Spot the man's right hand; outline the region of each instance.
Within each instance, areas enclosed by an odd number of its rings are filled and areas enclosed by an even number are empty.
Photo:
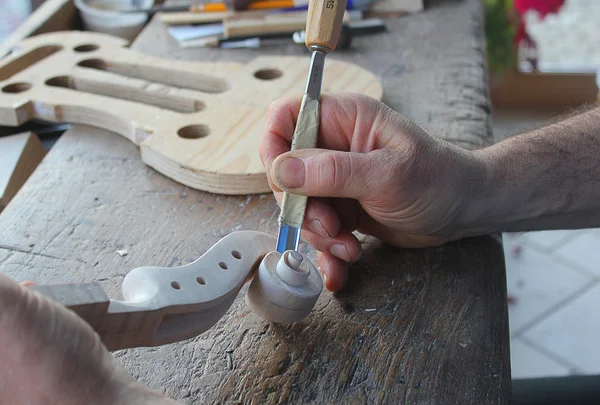
[[[347,277],[347,265],[360,257],[361,246],[353,231],[371,235],[395,246],[418,247],[438,245],[463,236],[469,203],[475,196],[485,173],[483,162],[475,154],[430,135],[413,122],[374,99],[357,94],[345,94],[332,97],[325,95],[321,98],[321,122],[317,149],[305,149],[289,152],[301,99],[290,98],[277,101],[270,107],[265,134],[261,143],[260,154],[277,201],[281,204],[282,191],[313,197],[308,201],[302,235],[318,252],[318,261],[326,279],[326,287],[334,291],[343,287]]]

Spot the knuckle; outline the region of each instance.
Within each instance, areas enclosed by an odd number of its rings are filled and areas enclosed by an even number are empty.
[[[330,244],[327,238],[319,236],[318,235],[311,232],[307,232],[304,236],[309,244],[317,251],[322,252],[327,252],[328,250],[329,244]]]
[[[274,113],[281,109],[285,105],[287,100],[283,99],[277,99],[271,102],[270,102],[267,108],[267,112],[270,114]]]
[[[267,107],[266,115],[267,117],[271,117],[277,114],[278,111],[281,107],[281,103],[279,100],[275,100],[270,103]],[[269,123],[268,119],[266,123]]]
[[[321,164],[319,165],[322,169],[319,174],[319,183],[327,190],[331,191],[332,193],[336,193],[344,188],[346,180],[348,177],[348,169],[347,158],[343,155],[339,153],[325,153],[321,158]]]
[[[271,145],[267,140],[260,142],[259,151],[259,157],[263,166],[267,172],[267,176],[271,168],[273,162],[278,156],[275,154]]]
[[[264,137],[260,140],[259,147],[259,156],[264,166],[265,162],[266,164],[266,159],[270,144],[267,139]]]
[[[281,112],[287,109],[293,109],[295,104],[300,104],[300,100],[296,97],[292,96],[285,97],[279,98],[271,102],[267,107],[267,115],[271,116],[276,115]]]

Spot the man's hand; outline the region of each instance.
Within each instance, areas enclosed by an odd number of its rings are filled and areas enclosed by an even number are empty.
[[[482,176],[485,171],[474,154],[428,134],[413,122],[374,99],[359,95],[350,94],[333,97],[323,96],[321,100],[321,122],[317,149],[306,149],[289,152],[300,105],[300,97],[280,100],[272,105],[269,112],[266,129],[260,148],[260,154],[277,201],[281,204],[282,191],[314,197],[308,201],[303,228],[303,235],[318,252],[318,262],[325,276],[327,288],[334,291],[343,287],[347,278],[347,265],[360,257],[361,246],[353,231],[374,236],[392,245],[408,247],[419,247],[436,245],[461,237],[461,227],[468,204],[473,195],[474,176]]]
[[[42,296],[35,294],[26,287],[16,283],[0,273],[0,404],[76,405],[85,404],[98,405],[177,404],[163,396],[148,389],[137,382],[121,368],[117,364],[90,326],[74,313]]]

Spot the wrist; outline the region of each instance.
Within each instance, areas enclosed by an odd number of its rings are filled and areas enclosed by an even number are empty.
[[[580,229],[600,226],[600,172],[598,161],[600,150],[600,109],[595,109],[535,130],[517,135],[497,144],[469,153],[472,163],[464,166],[460,188],[461,214],[455,222],[455,238],[502,232],[512,232],[557,229]]]
[[[577,218],[577,210],[573,203],[573,196],[577,194],[576,189],[572,184],[555,181],[553,172],[568,175],[564,166],[563,157],[555,153],[543,153],[532,146],[531,139],[538,136],[538,131],[533,131],[472,153],[482,175],[473,195],[469,210],[468,227],[469,236],[505,232],[530,231],[544,229],[567,228],[574,225]],[[574,173],[569,177],[578,178],[578,174]]]
[[[442,193],[438,195],[436,204],[444,208],[443,219],[443,227],[438,229],[436,233],[443,239],[449,241],[485,234],[489,231],[486,219],[489,208],[489,200],[493,198],[492,194],[496,189],[493,184],[498,175],[496,165],[488,152],[484,153],[480,150],[469,150],[447,143],[441,143],[445,146],[437,156],[436,165],[440,176],[437,186]]]
[[[505,214],[510,209],[509,205],[513,203],[510,194],[510,190],[504,190],[507,185],[504,180],[508,175],[506,166],[501,156],[502,152],[495,145],[483,149],[468,151],[469,163],[465,165],[461,175],[461,182],[465,185],[463,189],[464,195],[462,213],[458,221],[456,239],[483,235],[498,232]]]

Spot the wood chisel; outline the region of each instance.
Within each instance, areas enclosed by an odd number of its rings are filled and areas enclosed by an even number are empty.
[[[326,55],[335,49],[340,35],[347,0],[309,0],[305,44],[312,53],[311,62],[305,92],[303,96],[295,130],[292,139],[291,150],[316,147],[319,128],[320,107],[319,103],[324,65]],[[279,222],[280,227],[276,247],[277,251],[282,253],[288,250],[298,250],[299,240],[308,197],[285,192],[283,198]]]

